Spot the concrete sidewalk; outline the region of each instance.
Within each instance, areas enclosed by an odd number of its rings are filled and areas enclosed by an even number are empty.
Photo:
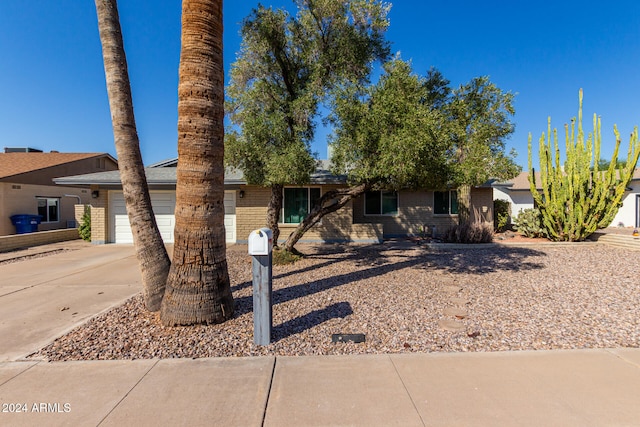
[[[57,425],[92,426],[379,426],[629,426],[640,424],[640,349],[599,350],[450,354],[426,354],[347,356],[230,358],[37,363],[24,361],[0,363],[0,425],[22,426]]]
[[[139,272],[132,246],[107,245],[89,247],[0,266],[0,426],[129,426],[342,426],[640,426],[640,349],[609,349],[523,352],[292,357],[273,357],[67,362],[50,363],[23,359],[70,329],[140,291]]]

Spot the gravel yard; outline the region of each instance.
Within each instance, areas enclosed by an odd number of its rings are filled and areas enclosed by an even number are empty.
[[[161,326],[157,315],[144,312],[140,295],[93,319],[54,342],[32,357],[53,360],[122,359],[231,356],[484,351],[613,347],[640,347],[640,287],[639,252],[592,243],[519,246],[509,245],[469,246],[459,248],[443,245],[427,247],[410,242],[387,242],[381,245],[323,245],[298,247],[309,257],[293,265],[273,267],[273,325],[272,343],[266,347],[253,346],[251,259],[241,245],[228,251],[229,270],[237,309],[233,319],[220,325],[168,328]],[[332,343],[331,335],[339,333],[362,333],[366,335],[365,343]]]

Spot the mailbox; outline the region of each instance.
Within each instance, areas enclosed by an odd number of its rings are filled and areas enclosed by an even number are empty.
[[[248,251],[249,255],[268,255],[272,252],[273,248],[273,235],[272,231],[268,228],[262,228],[252,232],[249,236],[248,241]]]

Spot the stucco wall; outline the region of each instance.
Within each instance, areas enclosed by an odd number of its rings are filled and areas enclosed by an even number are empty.
[[[628,186],[632,190],[624,194],[623,203],[611,224],[611,226],[617,226],[621,225],[625,227],[635,227],[640,226],[640,214],[637,207],[638,197],[640,194],[640,181],[632,181]]]
[[[38,226],[38,231],[42,231],[67,228],[67,221],[71,221],[75,220],[75,210],[74,205],[78,203],[77,197],[66,197],[65,194],[76,195],[80,197],[82,203],[88,203],[90,199],[90,190],[77,188],[69,187],[6,183],[0,183],[0,235],[8,235],[15,234],[15,228],[11,222],[10,216],[17,214],[28,214],[37,215],[38,213],[36,197],[60,198],[59,221],[47,223],[43,223]]]

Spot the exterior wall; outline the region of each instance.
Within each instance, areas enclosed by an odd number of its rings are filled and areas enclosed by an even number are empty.
[[[60,198],[59,222],[41,223],[38,227],[38,231],[43,231],[67,228],[67,221],[75,221],[75,210],[74,205],[78,203],[77,197],[65,197],[65,193],[80,197],[81,203],[88,203],[90,199],[90,194],[89,190],[85,189],[70,187],[35,185],[10,183],[0,183],[0,235],[8,235],[15,234],[15,228],[11,222],[10,216],[17,214],[27,214],[36,215],[38,214],[36,197]]]
[[[640,214],[637,207],[637,196],[640,195],[640,180],[634,180],[628,185],[632,190],[624,194],[623,203],[610,226],[615,227],[621,225],[625,227],[629,227],[640,226]],[[534,206],[533,198],[529,190],[504,191],[494,188],[493,195],[494,199],[502,199],[511,202],[511,212],[512,222],[521,210],[533,208]]]
[[[513,223],[514,219],[518,216],[519,212],[528,209],[534,208],[533,198],[528,190],[507,191],[503,191],[497,188],[493,188],[493,196],[494,200],[499,199],[505,200],[511,203],[511,222]]]
[[[382,227],[376,224],[354,224],[351,202],[337,211],[326,216],[315,226],[304,235],[300,242],[342,242],[346,241],[363,242],[379,242],[382,238]],[[244,198],[236,197],[236,234],[238,243],[246,243],[249,235],[254,230],[266,226],[267,207],[270,199],[271,189],[253,186],[242,186]],[[281,231],[280,241],[284,242],[291,232],[296,228],[296,224],[278,224]],[[337,187],[338,186],[322,186],[322,194]]]
[[[250,233],[254,230],[266,226],[266,214],[271,192],[270,188],[266,188],[254,186],[242,186],[241,188],[244,193],[242,199],[238,194],[236,198],[236,236],[238,242],[246,242]]]
[[[79,160],[26,173],[6,178],[6,181],[15,182],[24,184],[41,185],[54,185],[52,180],[55,178],[116,170],[118,169],[117,163],[114,162],[106,156],[102,156]]]
[[[96,186],[91,186],[91,191],[99,190],[99,198],[91,198],[91,242],[94,244],[105,244],[108,240],[108,223],[107,225],[108,217],[108,191],[105,189],[100,189]]]
[[[471,191],[471,217],[472,221],[484,221],[493,223],[493,188],[473,188]],[[479,214],[480,218],[476,218],[476,214]]]
[[[89,206],[88,205],[84,205],[80,204],[82,205],[76,205],[74,206],[74,210],[76,225],[79,228],[82,223],[82,218],[84,214],[85,206]]]
[[[21,248],[26,248],[41,245],[59,242],[79,239],[79,237],[77,229],[65,229],[63,230],[55,230],[8,236],[0,236],[0,252],[8,251]]]
[[[638,197],[640,194],[640,181],[631,181],[628,187],[632,189],[631,191],[625,193],[623,197],[623,203],[611,224],[614,227],[618,226],[631,227],[640,227],[640,212],[638,212]]]
[[[434,199],[434,191],[422,190],[418,191],[399,191],[398,196],[398,214],[394,216],[376,215],[364,215],[364,197],[359,197],[353,201],[353,208],[354,222],[360,223],[381,224],[383,228],[383,234],[385,238],[391,237],[414,236],[419,235],[425,232],[430,234],[435,232],[436,237],[440,235],[451,226],[458,224],[458,215],[437,215],[433,213]],[[493,222],[493,199],[492,188],[472,188],[471,193],[472,212],[474,207],[481,213],[486,221]]]

